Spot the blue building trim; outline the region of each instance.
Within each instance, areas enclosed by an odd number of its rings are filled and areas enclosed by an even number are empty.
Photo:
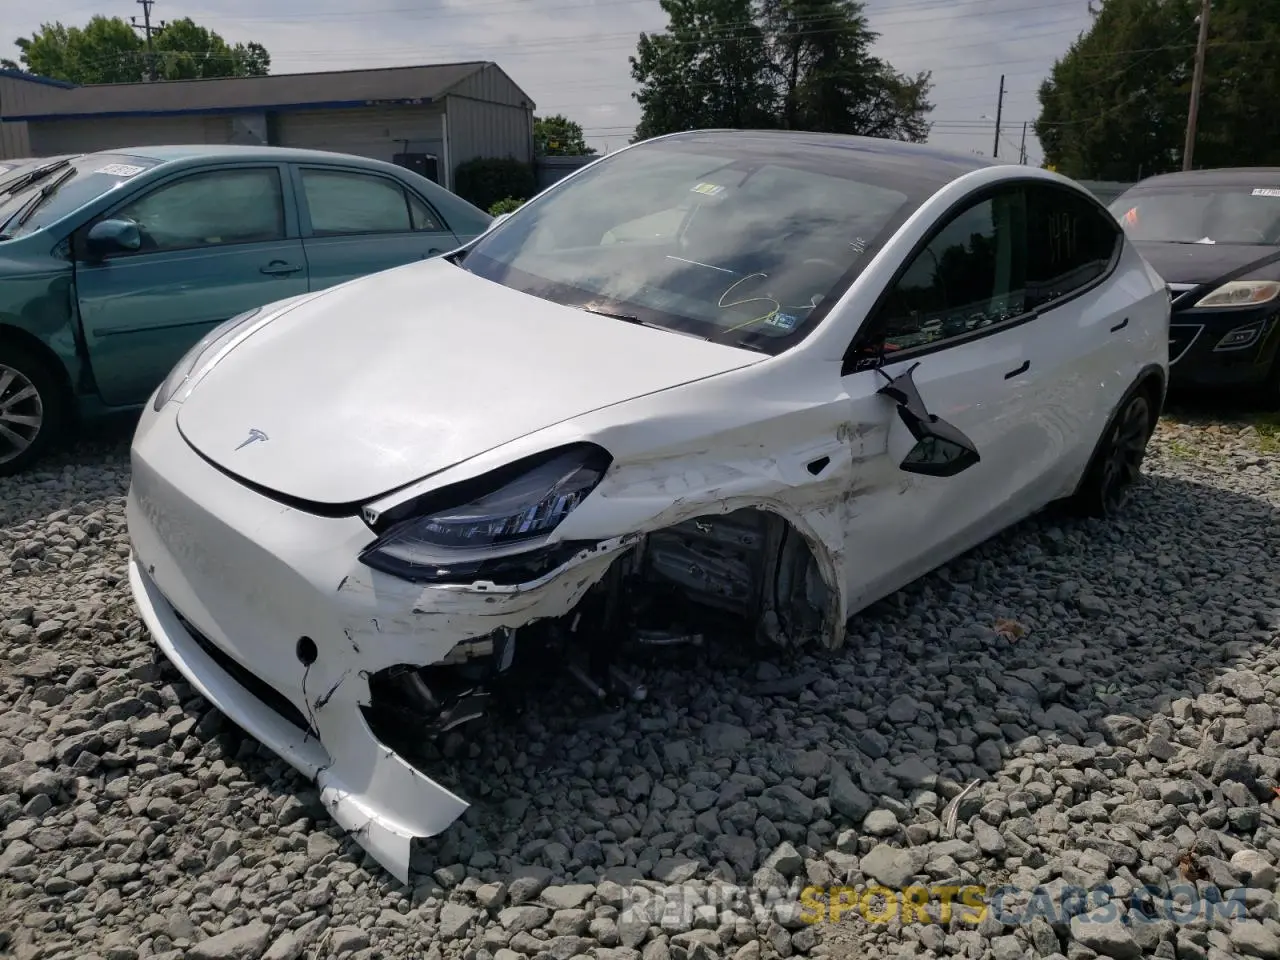
[[[335,110],[382,106],[411,106],[432,104],[433,98],[428,97],[368,100],[348,100],[256,105],[232,107],[226,106],[163,110],[134,110],[39,114],[16,114],[0,115],[0,120],[7,121],[43,122],[69,120],[132,118],[245,114],[310,110]]]
[[[0,77],[8,78],[43,85],[52,86],[65,89],[74,89],[78,85],[65,81],[58,80],[7,68],[0,68]]]

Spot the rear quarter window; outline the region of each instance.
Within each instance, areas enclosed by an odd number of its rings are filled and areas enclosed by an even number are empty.
[[[1122,242],[1122,232],[1112,217],[1098,205],[1068,189],[1045,185],[1026,185],[1027,219],[1026,285],[1027,292],[1026,309],[1035,309],[1072,295],[1093,283],[1108,272]]]

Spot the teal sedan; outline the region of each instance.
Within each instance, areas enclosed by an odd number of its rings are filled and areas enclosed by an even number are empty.
[[[201,146],[137,148],[24,162],[0,171],[0,475],[18,473],[59,440],[74,422],[139,408],[184,353],[219,323],[248,310],[455,249],[488,229],[490,216],[427,179],[392,164],[346,155],[278,147]]]

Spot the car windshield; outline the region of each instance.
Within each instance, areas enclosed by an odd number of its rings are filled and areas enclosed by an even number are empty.
[[[858,152],[775,139],[676,139],[643,144],[602,160],[520,210],[477,242],[460,264],[467,270],[512,288],[559,303],[770,353],[780,352],[802,337],[824,303],[837,297],[881,244],[918,204],[908,174],[893,173],[893,163],[860,163]]]
[[[148,169],[157,165],[158,161],[132,156],[99,153],[72,158],[68,166],[51,173],[8,195],[0,194],[0,224],[10,218],[29,201],[33,202],[40,190],[62,177],[67,177],[34,211],[22,225],[9,224],[4,237],[10,239],[33,232],[66,216]],[[40,163],[33,163],[0,175],[0,190],[4,189],[3,180],[12,180],[41,167]],[[67,176],[69,170],[75,174]]]
[[[1171,187],[1129,191],[1111,204],[1110,209],[1131,238],[1138,241],[1185,243],[1257,245],[1280,245],[1280,182],[1267,185]]]

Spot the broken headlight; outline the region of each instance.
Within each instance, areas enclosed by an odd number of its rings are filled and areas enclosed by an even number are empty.
[[[381,536],[361,553],[361,561],[378,570],[411,580],[450,580],[453,574],[481,576],[486,567],[520,568],[544,554],[562,556],[565,544],[547,544],[550,534],[599,484],[612,459],[602,448],[586,443],[564,447],[517,463],[480,478],[437,491],[386,512],[363,510],[363,518]],[[546,565],[534,562],[531,572]]]

